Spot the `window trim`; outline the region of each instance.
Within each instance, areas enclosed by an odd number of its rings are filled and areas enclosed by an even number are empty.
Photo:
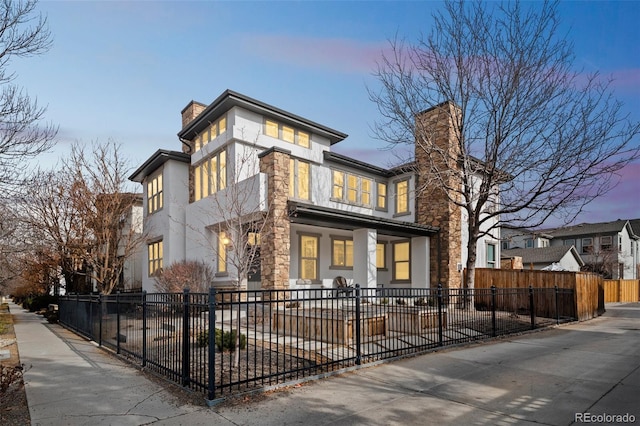
[[[376,269],[380,271],[388,271],[387,252],[387,248],[388,242],[386,241],[377,241],[376,244]],[[377,259],[378,250],[378,246],[382,246],[383,248],[383,266],[378,266]]]
[[[164,205],[163,199],[164,187],[163,171],[159,171],[161,172],[155,175],[147,181],[147,215],[153,214],[163,209]],[[159,189],[151,194],[149,192],[149,188],[154,186],[155,181],[155,186]],[[153,205],[157,207],[152,210],[151,207]]]
[[[290,162],[289,197],[293,199],[308,201],[312,201],[312,166],[311,162],[292,157],[290,157]],[[308,193],[308,197],[306,198],[300,196],[300,188],[299,165],[301,163],[308,165],[307,189]],[[293,188],[291,184],[292,184],[293,182]]]
[[[350,205],[368,208],[372,208],[373,191],[372,187],[375,181],[371,178],[347,171],[331,168],[331,201],[342,203]],[[351,201],[349,198],[350,191],[355,191],[355,201]],[[365,204],[362,200],[365,193],[368,194],[369,202]],[[355,178],[355,187],[350,186],[349,182],[350,178]],[[368,181],[369,189],[367,192],[364,191],[364,181]],[[341,185],[336,184],[336,177],[341,175]],[[338,188],[341,196],[336,195]]]
[[[298,232],[298,274],[301,279],[303,270],[302,265],[304,259],[315,259],[316,263],[315,273],[316,277],[317,278],[309,280],[313,283],[317,284],[321,283],[320,276],[320,246],[321,234],[310,233],[306,232]],[[302,241],[303,237],[308,237],[316,239],[316,257],[314,258],[302,257],[303,252]]]
[[[151,241],[147,242],[147,273],[148,277],[153,277],[157,276],[161,274],[163,270],[163,255],[164,257],[163,239]],[[156,258],[151,256],[156,253],[159,255]],[[157,247],[157,251],[154,253],[154,247]]]
[[[376,200],[375,209],[378,211],[388,212],[388,183],[381,181],[375,181],[376,195],[375,193]],[[385,189],[382,199],[384,202],[384,206],[381,207],[380,204],[381,197],[379,189],[381,184]]]
[[[486,267],[490,269],[496,269],[498,265],[498,260],[497,262],[498,255],[497,248],[497,244],[493,242],[486,242],[485,255],[486,262]],[[489,259],[489,247],[493,247],[493,256],[494,258],[491,262]],[[493,266],[490,265],[493,264]]]
[[[312,134],[309,132],[301,130],[296,127],[292,125],[283,123],[268,117],[263,117],[263,126],[262,131],[265,136],[272,137],[287,143],[293,144],[307,149],[311,149]],[[268,123],[272,123],[276,125],[277,136],[272,135],[267,132],[267,127]],[[293,141],[287,140],[284,137],[284,128],[293,130]],[[303,139],[307,141],[306,144],[301,142],[302,138],[300,136],[301,133],[307,136]]]
[[[227,188],[229,179],[228,178],[229,171],[228,162],[228,153],[226,147],[209,155],[199,163],[193,167],[194,172],[193,175],[194,183],[193,187],[194,195],[193,201],[197,202]],[[212,171],[212,167],[215,159],[215,172]],[[224,153],[224,165],[222,165],[221,158]],[[215,182],[215,192],[213,189]]]
[[[354,256],[355,256],[354,251],[353,238],[348,236],[336,235],[330,235],[331,243],[331,264],[329,269],[346,270],[353,270]],[[338,241],[343,242],[343,246],[345,261],[345,265],[339,265],[335,263],[334,243]],[[351,242],[351,265],[348,264],[347,249],[347,242]]]
[[[394,217],[402,216],[411,214],[410,207],[410,203],[409,194],[410,190],[409,185],[410,178],[405,178],[394,181]],[[406,202],[406,210],[402,211],[398,211],[399,205],[399,199],[400,201],[398,188],[401,183],[406,183],[406,192],[404,195]]]
[[[391,283],[407,283],[411,282],[411,240],[397,240],[391,242],[392,246],[392,272]],[[396,247],[400,244],[408,244],[408,260],[404,260],[400,261],[396,260]],[[400,263],[408,263],[408,278],[397,278],[397,265]]]

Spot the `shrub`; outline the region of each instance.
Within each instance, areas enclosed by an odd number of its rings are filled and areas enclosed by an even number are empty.
[[[402,306],[407,305],[407,302],[403,299],[397,299],[396,302],[396,304]]]
[[[414,303],[415,306],[436,306],[435,301],[433,298],[429,298],[419,297]]]
[[[215,328],[215,337],[216,349],[220,351],[235,351],[236,332],[235,330],[222,332],[222,330]],[[199,347],[204,347],[209,345],[209,330],[203,330],[196,336],[197,343]],[[239,348],[242,350],[246,348],[247,339],[245,334],[240,333]]]

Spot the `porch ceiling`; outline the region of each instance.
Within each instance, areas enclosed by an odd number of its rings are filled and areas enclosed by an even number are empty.
[[[364,229],[362,228],[376,229],[379,234],[409,238],[421,236],[434,236],[439,230],[439,228],[431,226],[417,224],[339,210],[296,202],[289,201],[289,216],[291,223],[302,224],[347,230]]]

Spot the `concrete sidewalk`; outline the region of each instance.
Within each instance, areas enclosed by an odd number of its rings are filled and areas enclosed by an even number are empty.
[[[170,384],[148,379],[143,374],[92,344],[57,325],[53,325],[11,303],[10,308],[16,319],[15,325],[21,360],[24,364],[27,395],[33,425],[205,425],[268,425],[291,424],[320,425],[332,424],[401,425],[457,424],[494,425],[565,425],[581,423],[575,413],[589,413],[591,420],[598,420],[597,415],[631,415],[640,425],[640,303],[608,305],[605,316],[591,321],[564,326],[541,332],[429,354],[385,364],[271,393],[247,403],[223,404],[213,408],[185,403],[166,389]],[[607,417],[596,424],[620,424],[621,418]]]

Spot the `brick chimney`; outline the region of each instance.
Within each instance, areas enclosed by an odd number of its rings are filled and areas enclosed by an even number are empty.
[[[416,172],[416,221],[421,224],[432,225],[440,228],[439,234],[431,238],[430,265],[431,275],[430,282],[431,288],[441,284],[445,287],[458,288],[462,286],[461,275],[457,267],[462,261],[462,213],[460,208],[451,203],[438,180],[428,177],[429,164],[435,163],[440,170],[448,169],[454,170],[458,167],[457,162],[459,151],[453,120],[460,114],[460,108],[448,101],[422,112],[416,119],[415,152]],[[452,186],[458,180],[451,174],[446,174],[440,178]]]

